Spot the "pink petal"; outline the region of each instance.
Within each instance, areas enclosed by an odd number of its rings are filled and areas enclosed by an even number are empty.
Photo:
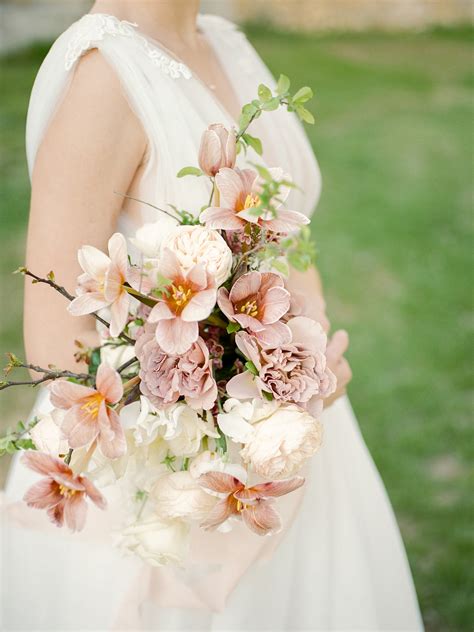
[[[24,453],[21,460],[24,465],[33,470],[41,474],[48,475],[53,470],[57,469],[57,462],[59,460],[47,454],[39,452],[29,451]]]
[[[86,521],[87,505],[83,494],[76,494],[66,499],[64,506],[64,517],[66,525],[73,531],[79,531],[83,529]]]
[[[107,502],[105,498],[98,490],[92,482],[86,477],[82,477],[82,482],[84,486],[87,496],[101,509],[105,509]]]
[[[124,279],[126,278],[128,269],[128,257],[126,240],[121,233],[115,233],[109,240],[108,247],[110,258],[113,265],[116,266]]]
[[[269,324],[276,322],[287,312],[290,306],[290,293],[282,287],[272,287],[265,293],[263,309],[262,323]]]
[[[94,395],[96,393],[95,389],[81,385],[62,379],[55,381],[49,385],[51,403],[56,407],[64,409],[68,409],[90,396]]]
[[[78,250],[78,260],[81,267],[89,276],[97,280],[102,279],[104,276],[110,264],[110,258],[98,249],[92,246],[87,245],[82,247]]]
[[[277,348],[283,345],[291,343],[291,332],[288,326],[280,321],[272,324],[267,325],[260,330],[254,333],[255,336],[260,344],[264,348]]]
[[[101,363],[97,371],[96,382],[97,390],[101,393],[108,403],[116,403],[123,397],[123,386],[119,373],[104,363]]]
[[[178,278],[182,278],[184,276],[178,259],[174,253],[168,248],[164,248],[162,252],[161,258],[159,264],[159,269],[161,274],[167,279],[174,280]]]
[[[241,512],[245,524],[253,531],[259,535],[264,535],[277,533],[281,528],[281,523],[280,516],[274,508],[269,500],[262,500],[253,505],[247,505]]]
[[[194,288],[200,290],[204,290],[207,286],[207,275],[205,266],[202,264],[196,264],[188,271],[186,275],[186,279],[193,284]]]
[[[241,230],[245,225],[245,221],[239,218],[232,209],[220,207],[210,207],[200,213],[200,222],[204,224],[209,228],[213,229],[232,230]]]
[[[51,478],[57,483],[69,489],[73,489],[77,491],[84,492],[84,487],[79,477],[73,475],[72,470],[66,473],[54,472],[51,473]]]
[[[237,513],[235,500],[230,496],[227,497],[216,503],[208,515],[205,521],[200,524],[201,528],[207,530],[211,530],[217,527],[228,519],[233,514]]]
[[[153,307],[148,317],[148,322],[153,323],[160,321],[160,320],[171,319],[175,317],[173,313],[169,307],[164,301],[160,301]]]
[[[257,271],[253,271],[240,276],[232,286],[229,297],[234,304],[257,294],[261,284],[261,273]]]
[[[277,274],[269,272],[265,272],[261,274],[261,281],[260,290],[259,290],[261,294],[265,294],[269,289],[276,287],[284,287],[284,282],[281,276]]]
[[[52,479],[48,477],[39,481],[28,489],[23,498],[27,505],[39,509],[44,509],[50,506],[53,506],[61,501],[62,496],[59,494],[57,486]]]
[[[130,302],[130,297],[126,291],[122,291],[117,300],[114,301],[111,306],[111,314],[110,333],[112,337],[118,337],[125,327],[128,319]]]
[[[110,304],[100,292],[88,292],[77,297],[72,300],[67,307],[69,313],[74,316],[80,316],[90,314],[106,307]]]
[[[63,497],[59,503],[51,507],[46,511],[51,521],[58,527],[62,527],[64,522],[64,511],[66,502]]]
[[[255,380],[255,376],[248,371],[245,371],[233,377],[227,382],[226,389],[229,396],[238,399],[247,399],[260,397],[260,393]]]
[[[227,494],[231,494],[245,485],[237,478],[229,474],[211,471],[200,476],[198,480],[199,485],[204,488],[218,493]]]
[[[220,202],[222,207],[230,209],[235,209],[241,198],[244,192],[244,186],[242,180],[237,171],[229,168],[223,168],[217,173],[215,181],[220,193]]]
[[[246,332],[238,332],[235,337],[235,341],[238,348],[244,355],[248,360],[252,361],[258,370],[262,369],[261,368],[260,351],[255,338]]]
[[[297,476],[290,479],[283,480],[264,483],[255,485],[249,490],[255,494],[255,497],[266,498],[283,496],[299,488],[305,483],[305,478]]]
[[[198,322],[184,322],[181,318],[177,317],[170,320],[163,320],[158,323],[155,334],[157,342],[165,353],[176,355],[182,354],[189,350],[193,343],[197,340],[199,333]]]
[[[222,287],[218,289],[217,298],[217,302],[219,307],[223,313],[230,321],[234,321],[233,317],[234,311],[233,305],[229,298],[229,292],[226,288]]]
[[[277,218],[265,220],[265,225],[267,229],[277,233],[289,233],[299,228],[303,225],[306,225],[310,223],[310,219],[301,213],[295,211],[279,209]]]
[[[201,142],[198,157],[198,161],[201,168],[207,175],[215,175],[221,165],[222,157],[222,146],[221,141],[217,133],[210,129],[206,129],[201,138]]]
[[[238,312],[234,314],[234,320],[240,324],[242,328],[248,329],[253,332],[256,332],[264,329],[264,325],[257,319],[250,316],[246,314]]]
[[[190,300],[182,312],[181,317],[183,321],[188,322],[198,321],[206,319],[210,314],[216,302],[216,288],[212,288],[200,292],[194,295]]]
[[[70,448],[79,448],[87,445],[97,437],[99,431],[98,422],[78,406],[70,408],[65,415],[61,428],[69,444]]]
[[[257,172],[251,169],[242,169],[239,174],[241,179],[243,191],[244,191],[245,195],[255,192],[254,190],[254,186],[257,180],[258,176]]]
[[[113,459],[119,458],[126,453],[127,447],[125,436],[118,414],[109,407],[99,413],[100,432],[98,440],[98,445],[103,455],[108,458]]]

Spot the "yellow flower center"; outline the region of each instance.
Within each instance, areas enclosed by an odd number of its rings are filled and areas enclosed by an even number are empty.
[[[257,207],[260,203],[260,197],[257,195],[248,194],[246,197],[244,204],[244,210]]]
[[[193,292],[191,288],[182,283],[178,284],[172,283],[168,288],[169,294],[168,303],[175,313],[178,314],[183,311],[186,306],[192,297],[193,296]]]
[[[239,307],[239,311],[252,317],[256,318],[258,315],[258,308],[257,304],[256,299],[252,299],[254,300],[248,300],[243,304]]]
[[[66,497],[70,497],[77,493],[78,490],[72,489],[60,484],[59,487],[59,491],[61,495]]]
[[[85,411],[88,416],[95,420],[98,416],[101,404],[104,400],[104,398],[100,393],[96,393],[86,399],[84,404],[81,406],[81,410]]]

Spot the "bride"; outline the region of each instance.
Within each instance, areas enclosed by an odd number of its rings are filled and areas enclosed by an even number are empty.
[[[226,533],[226,539],[201,539],[195,542],[196,560],[186,569],[154,568],[136,559],[122,558],[106,537],[120,501],[110,493],[108,519],[94,515],[83,533],[72,536],[57,530],[19,502],[32,481],[29,472],[15,459],[6,492],[7,504],[3,528],[3,622],[8,630],[360,630],[421,630],[422,624],[405,552],[385,490],[361,436],[345,392],[351,371],[344,357],[348,342],[345,331],[333,333],[328,352],[339,387],[323,414],[325,445],[311,463],[303,501],[284,532],[274,539],[243,539]],[[198,14],[199,0],[97,0],[91,12],[69,28],[54,45],[39,72],[31,97],[27,127],[27,149],[32,191],[26,266],[44,276],[53,268],[60,284],[72,289],[80,271],[74,255],[85,242],[103,250],[111,234],[117,230],[131,236],[143,223],[166,221],[148,207],[116,193],[162,205],[172,202],[179,208],[193,208],[193,199],[201,199],[208,183],[196,178],[190,183],[175,178],[180,167],[195,162],[201,131],[214,121],[233,127],[243,104],[253,99],[259,82],[274,83],[261,59],[234,25],[218,17]],[[30,363],[77,369],[70,342],[77,339],[89,347],[98,342],[93,318],[72,318],[65,310],[64,299],[45,288],[25,284],[25,342]],[[263,139],[267,162],[283,166],[305,191],[293,190],[293,206],[310,214],[320,194],[320,171],[298,121],[279,111],[256,122],[256,133]],[[312,305],[312,316],[327,325],[319,280],[314,271],[291,275],[292,289],[303,291]],[[33,412],[48,410],[47,391],[39,395]]]

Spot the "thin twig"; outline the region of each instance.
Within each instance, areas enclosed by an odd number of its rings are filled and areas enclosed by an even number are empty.
[[[181,223],[179,218],[175,216],[171,213],[165,210],[150,203],[131,196],[127,194],[119,193],[121,192],[114,191],[115,194],[123,197],[143,204],[161,212],[167,215],[178,222],[179,224]]]
[[[35,380],[21,381],[0,381],[0,390],[3,390],[9,387],[16,386],[23,386],[27,385],[35,387],[45,382],[62,378],[73,378],[82,381],[90,381],[94,379],[91,375],[83,373],[76,373],[65,370],[57,370],[45,369],[36,365],[20,363],[12,365],[12,368],[23,368],[34,371],[38,373],[43,373],[42,377]]]

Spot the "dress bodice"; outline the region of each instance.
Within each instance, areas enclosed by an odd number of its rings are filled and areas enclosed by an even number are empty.
[[[39,72],[32,92],[27,123],[27,149],[29,168],[31,173],[37,151],[48,125],[67,89],[82,55],[92,48],[97,48],[117,74],[129,103],[144,128],[148,141],[147,160],[135,192],[140,199],[163,208],[169,203],[195,213],[209,196],[209,182],[203,178],[177,179],[176,174],[183,166],[196,165],[201,134],[209,124],[220,122],[229,127],[237,125],[210,89],[184,64],[157,42],[142,34],[138,26],[109,15],[87,14],[62,34],[52,47]],[[263,115],[252,126],[252,134],[262,138],[264,151],[263,157],[267,166],[281,166],[289,173],[300,188],[293,191],[289,206],[307,214],[311,213],[319,197],[321,182],[319,168],[303,129],[294,115],[280,110]],[[253,48],[235,25],[220,17],[209,15],[199,15],[198,25],[228,76],[229,81],[242,105],[256,97],[259,82],[274,86],[274,79]],[[166,221],[166,217],[146,205],[141,205],[138,213],[122,212],[118,229],[129,234],[144,222]],[[250,149],[247,157],[239,156],[240,167],[247,161],[263,161]]]

